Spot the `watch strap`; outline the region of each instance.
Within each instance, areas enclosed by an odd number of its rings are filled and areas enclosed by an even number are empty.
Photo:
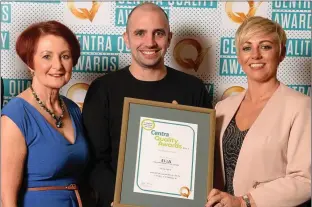
[[[243,195],[242,198],[244,201],[246,205],[246,207],[251,207],[251,205],[249,197],[247,195]]]

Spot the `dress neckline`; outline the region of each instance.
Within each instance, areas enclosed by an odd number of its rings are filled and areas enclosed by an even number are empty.
[[[67,106],[66,101],[64,98],[64,103],[68,111],[69,116],[70,116],[71,121],[74,132],[74,142],[72,143],[62,134],[51,125],[45,118],[34,106],[24,99],[20,97],[14,97],[17,98],[27,104],[26,105],[38,114],[41,119],[43,119],[54,132],[61,136],[64,141],[68,144],[72,145],[76,144],[77,140],[76,124],[75,123],[68,107]]]

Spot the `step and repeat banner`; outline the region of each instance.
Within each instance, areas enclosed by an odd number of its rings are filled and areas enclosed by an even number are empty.
[[[214,97],[214,103],[226,97],[243,90],[247,85],[246,77],[236,58],[236,52],[234,40],[235,31],[245,18],[256,15],[269,18],[281,24],[287,34],[287,56],[280,66],[278,72],[278,79],[290,87],[307,95],[311,95],[311,1],[276,1],[270,2],[262,1],[234,2],[202,1],[150,1],[162,7],[168,15],[173,36],[173,40],[165,58],[166,65],[195,76],[203,80],[210,95]],[[124,67],[130,64],[131,55],[124,42],[122,36],[124,32],[128,14],[134,7],[144,1],[92,1],[88,2],[74,1],[1,1],[1,76],[4,80],[4,104],[24,90],[31,84],[31,77],[29,71],[16,54],[15,49],[15,43],[18,36],[26,27],[35,22],[50,20],[56,20],[66,24],[76,35],[81,45],[81,56],[77,64],[73,69],[72,78],[68,84],[62,88],[61,93],[74,101],[82,107],[85,95],[90,83],[96,78]]]

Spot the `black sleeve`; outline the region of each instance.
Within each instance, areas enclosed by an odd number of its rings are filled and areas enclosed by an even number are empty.
[[[1,104],[0,108],[2,108],[3,104],[4,92],[4,86],[3,81],[1,76]]]
[[[199,102],[199,106],[205,108],[213,109],[212,103],[213,97],[208,94],[208,91],[203,83],[202,82],[199,94],[200,98]]]
[[[91,159],[91,163],[88,168],[90,179],[90,184],[98,194],[97,198],[98,197],[103,206],[109,206],[113,199],[115,180],[115,174],[111,166],[111,141],[109,129],[109,113],[108,108],[109,104],[108,99],[108,90],[103,84],[101,79],[96,79],[90,86],[86,95],[84,102],[82,115],[85,129],[86,135],[90,149]]]

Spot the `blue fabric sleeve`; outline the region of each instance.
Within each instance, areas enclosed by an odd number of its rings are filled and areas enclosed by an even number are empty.
[[[6,116],[12,120],[17,126],[20,130],[27,142],[27,121],[25,118],[25,111],[24,106],[22,102],[23,101],[18,98],[14,98],[8,102],[3,108],[1,112],[1,116]]]

